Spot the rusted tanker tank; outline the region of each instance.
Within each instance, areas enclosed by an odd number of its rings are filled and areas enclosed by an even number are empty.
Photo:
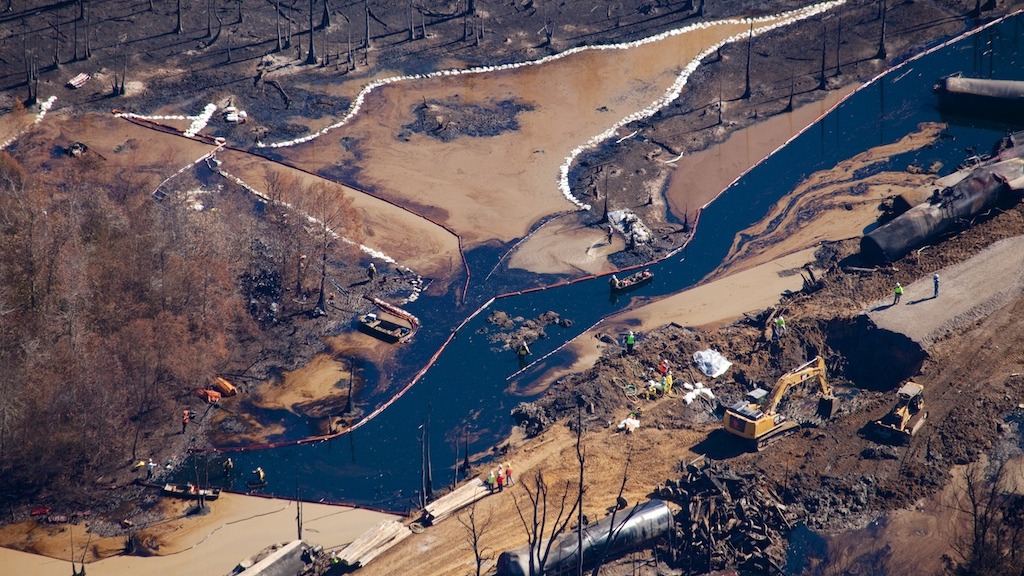
[[[903,257],[916,247],[928,242],[949,231],[964,227],[971,219],[993,206],[1002,194],[1010,189],[1011,179],[1018,183],[1024,165],[1017,159],[975,169],[971,174],[956,184],[934,194],[929,200],[914,207],[891,221],[869,233],[861,239],[861,254],[866,260],[874,262],[891,262]]]
[[[672,512],[664,501],[655,499],[638,506],[635,510],[621,510],[616,514],[614,528],[610,516],[583,529],[583,557],[585,566],[591,565],[607,552],[608,558],[649,545],[656,539],[669,533],[673,528]],[[574,531],[560,536],[553,546],[544,570],[545,576],[575,573],[578,563],[579,544],[577,535]],[[497,576],[530,576],[530,548],[525,546],[504,552],[497,558]],[[612,542],[608,544],[610,535]]]

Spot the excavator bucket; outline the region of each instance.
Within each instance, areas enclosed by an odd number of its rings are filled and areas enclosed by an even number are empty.
[[[837,399],[833,396],[828,396],[820,398],[818,408],[819,415],[825,419],[831,419],[835,414],[838,407]]]

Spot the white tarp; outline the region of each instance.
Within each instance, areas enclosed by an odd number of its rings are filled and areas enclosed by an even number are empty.
[[[695,352],[693,356],[694,361],[698,368],[706,375],[712,378],[716,378],[726,372],[732,364],[721,354],[717,350],[707,349],[707,350]]]

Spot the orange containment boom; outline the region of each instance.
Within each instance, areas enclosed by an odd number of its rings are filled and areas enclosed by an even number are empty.
[[[237,394],[237,388],[228,380],[222,377],[216,377],[212,383],[212,387],[224,397],[233,396]]]

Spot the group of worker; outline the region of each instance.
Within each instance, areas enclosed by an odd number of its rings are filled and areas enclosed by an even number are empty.
[[[650,380],[648,385],[647,394],[648,400],[654,394],[659,393],[666,395],[672,395],[674,380],[672,372],[666,359],[662,358],[657,367],[657,371],[660,376],[660,381]]]
[[[510,464],[506,462],[505,464],[499,466],[496,473],[492,468],[489,474],[486,483],[491,493],[503,491],[505,484],[512,485],[514,482],[512,469]]]

